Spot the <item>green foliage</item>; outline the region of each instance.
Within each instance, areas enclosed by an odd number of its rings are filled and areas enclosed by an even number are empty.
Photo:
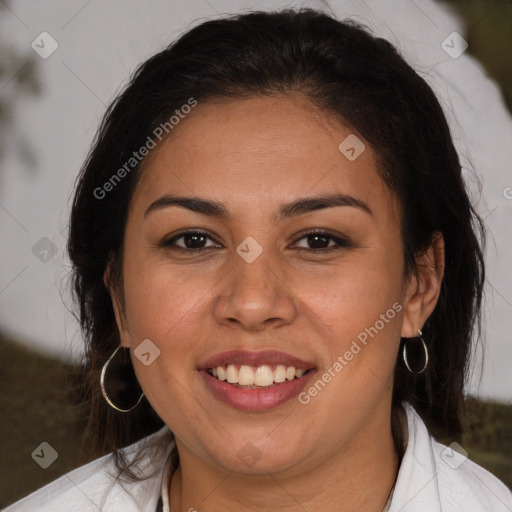
[[[0,159],[4,153],[3,142],[9,126],[12,122],[13,118],[13,106],[16,100],[20,95],[33,94],[39,94],[41,87],[38,78],[36,58],[29,46],[24,55],[14,50],[0,33]],[[9,6],[4,2],[0,2],[0,15],[4,15]]]
[[[72,387],[71,376],[76,372],[76,368],[64,364],[58,360],[39,354],[0,335],[0,386],[2,390],[0,397],[1,432],[0,479],[0,509],[76,467],[90,460],[81,446],[84,423],[83,413],[72,401],[70,391]],[[43,469],[32,459],[31,454],[43,441],[48,442],[58,453],[58,458],[49,468]]]
[[[490,76],[501,88],[508,108],[512,113],[512,2],[505,0],[445,0],[439,3],[450,5],[457,14],[465,21],[465,33],[461,35],[468,41],[468,51],[480,61]]]
[[[473,397],[468,397],[466,401],[467,416],[466,421],[466,431],[463,438],[463,445],[468,452],[470,459],[487,468],[512,488],[512,405],[491,401],[480,401]]]

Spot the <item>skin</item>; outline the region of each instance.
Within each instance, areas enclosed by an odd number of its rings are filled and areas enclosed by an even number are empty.
[[[356,134],[367,146],[355,161],[349,161],[337,147],[354,130],[315,108],[298,93],[198,105],[145,160],[142,176],[133,196],[126,225],[123,269],[124,297],[110,287],[122,344],[134,350],[142,340],[149,338],[162,352],[149,367],[132,357],[137,376],[147,399],[174,433],[181,462],[171,481],[170,498],[173,510],[223,511],[241,509],[246,511],[351,510],[381,512],[395,479],[399,462],[394,448],[390,423],[393,376],[400,337],[414,337],[434,309],[439,294],[444,266],[444,241],[439,235],[425,254],[418,256],[418,275],[405,278],[399,205],[377,172],[376,154],[361,135]],[[306,406],[295,399],[265,412],[243,412],[230,407],[211,395],[197,371],[199,364],[218,352],[233,349],[261,350],[277,349],[314,363],[320,377],[365,329],[376,322],[396,302],[403,308]],[[367,204],[373,214],[352,206],[321,209],[277,222],[275,217],[281,205],[300,198],[335,192],[348,194]],[[172,205],[143,216],[150,204],[164,194],[195,196],[222,202],[230,213],[229,219],[219,219]],[[202,252],[172,250],[158,244],[184,229],[206,230],[209,237],[195,245],[208,248]],[[334,236],[347,236],[353,245],[322,254],[321,247],[337,245],[331,238],[321,239],[317,248],[300,232],[318,227]],[[264,250],[250,265],[236,253],[236,247],[250,235]],[[258,448],[261,458],[250,468],[237,457],[237,452],[249,442]],[[110,286],[108,268],[104,282]],[[183,237],[175,242],[184,247]]]

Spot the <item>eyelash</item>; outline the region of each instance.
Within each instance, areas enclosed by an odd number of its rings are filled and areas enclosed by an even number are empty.
[[[336,250],[353,247],[353,244],[346,238],[333,235],[320,229],[314,229],[303,232],[301,237],[297,239],[294,243],[304,239],[312,235],[318,235],[334,241],[337,245],[319,249],[311,248],[298,248],[301,250],[318,253],[327,253]],[[215,248],[216,247],[188,248],[182,247],[175,245],[176,241],[187,235],[202,235],[217,243],[214,239],[209,236],[207,232],[200,230],[188,230],[180,233],[167,240],[164,240],[161,244],[161,246],[174,250],[179,250],[187,252],[199,252]]]

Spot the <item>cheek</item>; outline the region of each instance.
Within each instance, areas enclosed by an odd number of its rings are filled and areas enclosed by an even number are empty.
[[[130,328],[130,333],[135,341],[153,336],[157,340],[166,343],[176,337],[176,333],[186,331],[196,311],[201,308],[206,298],[208,291],[213,285],[209,286],[205,278],[205,274],[188,275],[180,269],[174,268],[161,262],[153,264],[149,261],[142,261],[139,265],[135,260],[133,266],[127,261],[125,268],[125,289],[126,307]],[[137,272],[130,269],[136,268]]]
[[[398,253],[383,256],[384,252],[370,252],[345,266],[341,265],[326,278],[308,282],[302,291],[307,299],[312,321],[316,323],[316,330],[322,338],[325,362],[303,397],[305,401],[311,400],[310,405],[317,415],[327,414],[325,421],[329,424],[342,422],[348,410],[364,414],[366,403],[369,411],[382,395],[391,390],[401,328],[402,272],[401,259]],[[320,380],[329,381],[326,385],[316,382]],[[335,428],[332,435],[339,435]]]
[[[200,332],[200,318],[204,317],[204,309],[208,299],[208,290],[214,289],[215,281],[207,282],[204,274],[193,276],[162,262],[155,263],[149,259],[137,261],[135,256],[125,260],[125,297],[130,339],[133,352],[143,340],[149,339],[160,351],[158,357],[147,367],[134,357],[133,360],[136,373],[146,395],[155,408],[161,403],[176,405],[183,393],[183,383],[188,381],[195,370],[198,340],[203,336]]]
[[[132,351],[144,340],[149,339],[159,349],[159,354],[150,365],[146,366],[136,356],[132,357],[135,371],[144,393],[159,416],[168,420],[169,412],[174,410],[187,411],[179,417],[192,416],[197,405],[192,398],[193,394],[187,387],[195,370],[197,354],[196,347],[200,338],[198,316],[207,299],[207,291],[214,286],[206,286],[204,274],[194,278],[163,263],[154,264],[149,260],[137,262],[134,258],[125,262],[125,296]],[[173,426],[179,427],[180,420],[173,417]]]
[[[390,331],[389,326],[399,329],[396,307],[392,309],[393,303],[400,303],[402,296],[402,274],[401,259],[399,255],[382,256],[382,254],[368,253],[348,262],[333,268],[319,279],[313,278],[305,280],[302,295],[312,315],[324,324],[338,354],[360,334],[378,322],[377,328],[382,328],[381,314],[386,317],[385,328],[379,330],[386,331],[386,336]]]

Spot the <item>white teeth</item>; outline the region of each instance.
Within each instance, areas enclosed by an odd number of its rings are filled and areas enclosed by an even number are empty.
[[[227,367],[226,375],[226,379],[228,383],[238,383],[238,372],[235,366],[231,364]]]
[[[269,386],[273,384],[274,380],[274,373],[269,366],[261,366],[257,368],[257,369],[254,375],[254,384],[258,386]]]
[[[238,373],[238,383],[241,385],[253,385],[254,383],[254,373],[250,366],[242,365]]]
[[[274,382],[279,383],[284,382],[286,379],[286,367],[283,365],[278,365],[274,371]]]
[[[226,366],[220,366],[211,369],[211,374],[218,379],[222,381],[226,381],[231,384],[238,384],[242,386],[251,386],[268,387],[275,383],[281,383],[303,377],[306,372],[306,369],[297,369],[293,366],[277,365],[273,371],[271,365],[261,365],[256,368],[246,365],[240,365],[239,370],[235,364],[229,364]]]

